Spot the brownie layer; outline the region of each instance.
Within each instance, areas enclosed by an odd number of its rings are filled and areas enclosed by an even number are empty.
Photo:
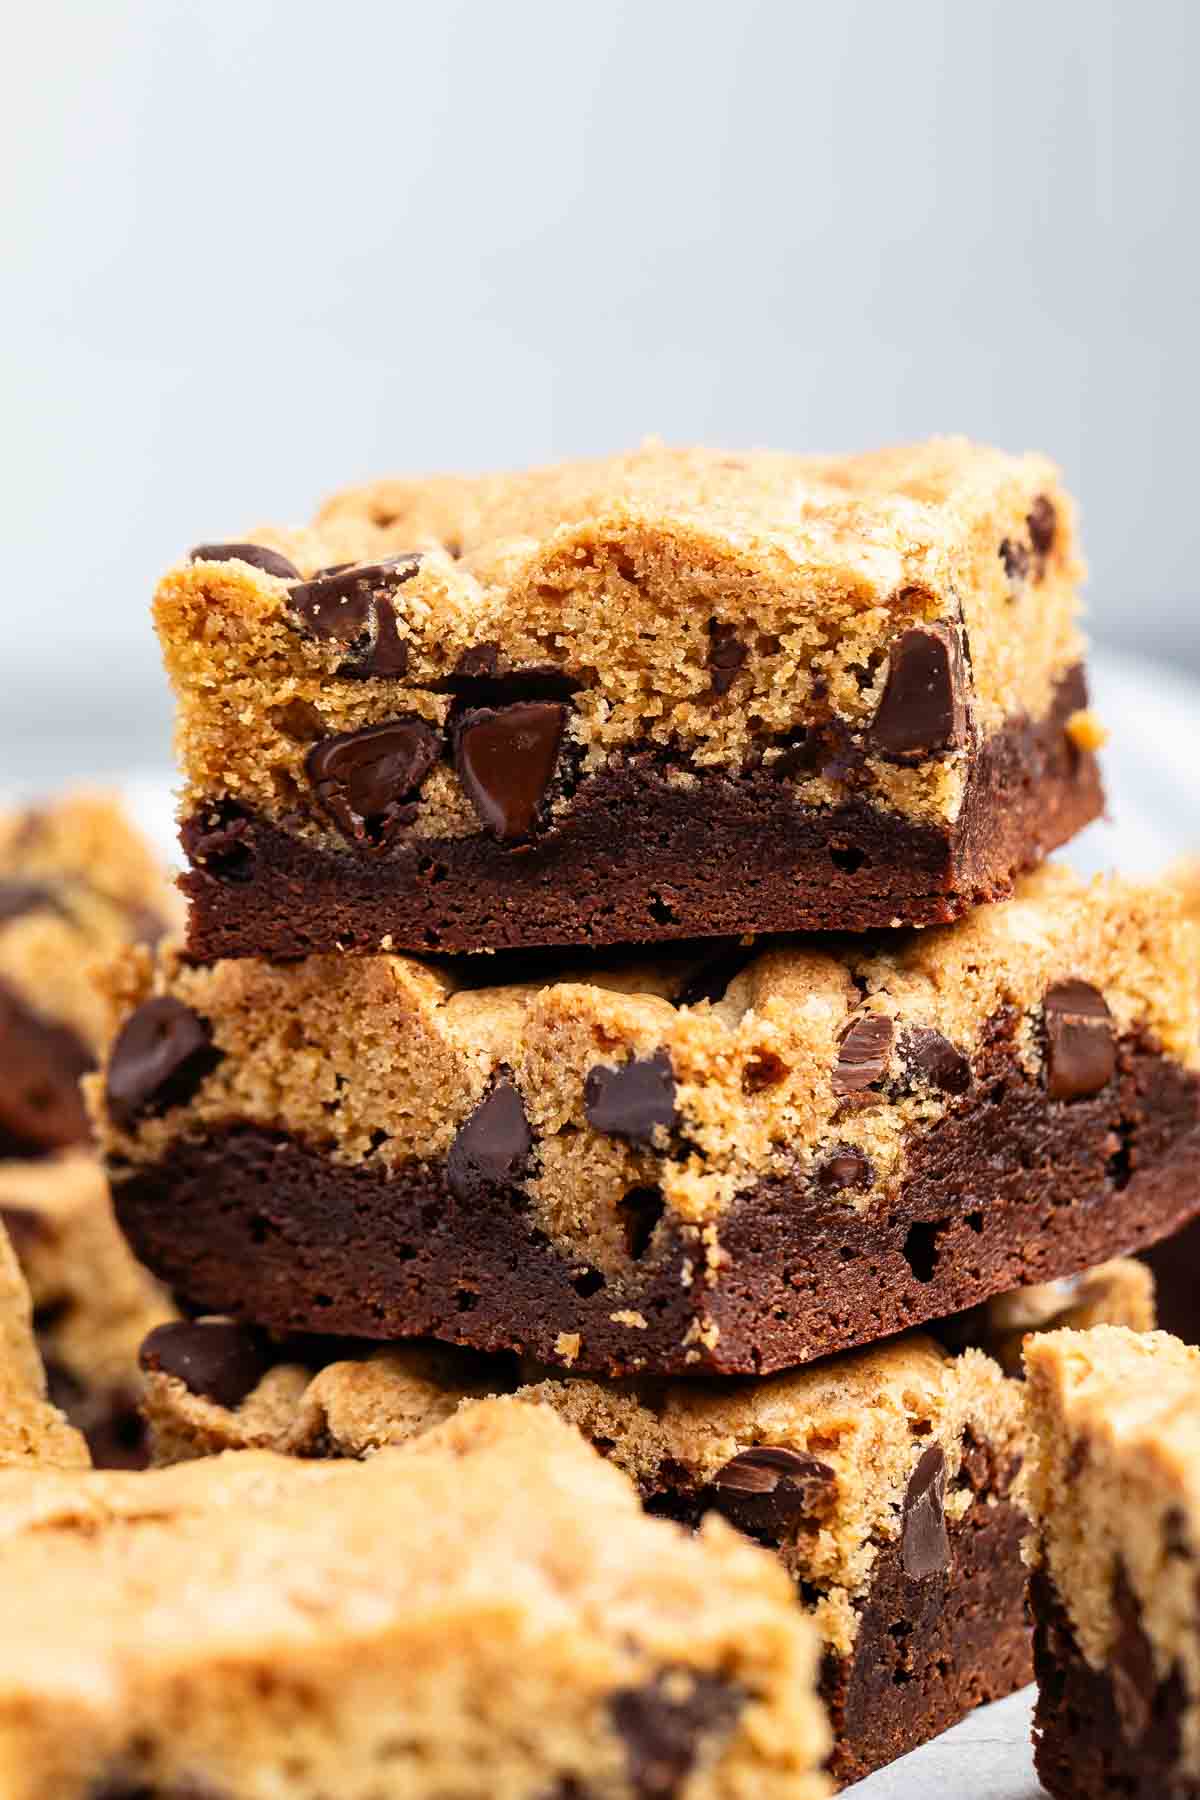
[[[1200,1344],[1200,1220],[1191,1223],[1179,1235],[1154,1246],[1143,1258],[1152,1270],[1156,1287],[1158,1320],[1160,1327],[1189,1344]]]
[[[1181,1684],[1174,1678],[1155,1683],[1151,1648],[1134,1621],[1114,1650],[1115,1666],[1095,1671],[1083,1656],[1053,1581],[1041,1568],[1030,1577],[1030,1599],[1034,1617],[1034,1663],[1039,1688],[1034,1723],[1035,1761],[1040,1782],[1053,1800],[1108,1800],[1200,1800],[1200,1782],[1178,1771],[1184,1698]],[[1143,1729],[1133,1742],[1125,1735],[1121,1720],[1130,1716],[1130,1699],[1136,1700]]]
[[[974,751],[963,807],[953,827],[920,824],[856,796],[833,808],[797,805],[777,765],[735,774],[680,762],[661,749],[633,750],[578,784],[566,810],[529,839],[508,844],[483,833],[457,838],[402,839],[383,851],[332,851],[223,804],[218,829],[203,812],[185,822],[180,835],[193,865],[180,882],[191,903],[188,950],[199,961],[250,954],[279,960],[337,948],[471,951],[529,946],[635,943],[746,933],[830,929],[858,931],[897,923],[940,923],[1009,893],[1015,875],[1070,838],[1102,810],[1097,760],[1071,743],[1065,723],[1087,700],[1083,668],[1076,666],[1059,683],[1051,712],[1039,722],[1012,722]]]
[[[1095,1097],[1054,1102],[1018,1060],[1015,1016],[994,1019],[970,1098],[909,1147],[906,1174],[893,1197],[859,1211],[805,1174],[764,1178],[734,1201],[721,1226],[722,1267],[714,1283],[692,1281],[691,1269],[705,1266],[700,1228],[664,1218],[632,1281],[610,1286],[600,1271],[567,1262],[533,1221],[524,1190],[504,1181],[450,1182],[444,1164],[407,1163],[394,1174],[336,1162],[318,1146],[236,1121],[172,1143],[162,1161],[114,1172],[117,1214],[138,1255],[194,1309],[229,1313],[274,1330],[388,1339],[427,1335],[487,1350],[514,1349],[581,1370],[768,1373],[965,1309],[1001,1292],[1072,1274],[1177,1230],[1200,1206],[1198,1080],[1138,1037],[1118,1040],[1116,1077]]]

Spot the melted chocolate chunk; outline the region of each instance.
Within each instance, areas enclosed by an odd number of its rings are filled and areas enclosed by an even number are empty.
[[[923,1453],[908,1483],[903,1505],[901,1529],[901,1559],[905,1574],[916,1581],[948,1569],[950,1562],[950,1550],[944,1512],[946,1474],[944,1453],[939,1445],[931,1444]]]
[[[57,898],[49,888],[39,882],[5,879],[0,881],[0,923],[4,923],[37,911],[52,911],[61,915],[63,910]]]
[[[6,1155],[26,1156],[87,1142],[91,1133],[78,1084],[81,1077],[93,1067],[93,1059],[81,1040],[68,1027],[50,1022],[31,1010],[14,991],[0,982],[0,1142]]]
[[[648,1058],[634,1058],[616,1068],[599,1065],[589,1071],[585,1084],[585,1113],[590,1124],[599,1132],[640,1145],[652,1146],[657,1127],[670,1131],[676,1122],[674,1074],[668,1052],[662,1048]]]
[[[616,1691],[610,1703],[614,1725],[625,1745],[630,1781],[639,1800],[675,1800],[695,1764],[704,1738],[728,1735],[746,1700],[742,1690],[719,1677],[690,1670],[666,1671],[647,1686]]]
[[[192,864],[203,867],[206,873],[222,881],[240,885],[253,879],[255,863],[252,822],[234,803],[223,802],[202,818],[195,817],[185,821],[180,831],[181,846]]]
[[[748,658],[748,645],[739,637],[735,626],[711,621],[708,628],[710,640],[707,664],[711,676],[712,694],[716,697],[722,697],[727,693]]]
[[[495,641],[485,641],[461,651],[454,668],[454,676],[466,680],[490,679],[496,677],[499,663],[499,644]]]
[[[171,1107],[187,1105],[222,1058],[213,1045],[210,1023],[173,996],[159,995],[145,1001],[125,1023],[115,1041],[110,1058],[106,1087],[106,1103],[111,1118],[122,1129],[130,1131],[141,1117],[161,1114]]]
[[[421,784],[441,755],[441,735],[422,718],[412,715],[355,732],[334,735],[312,748],[306,760],[306,771],[322,807],[352,844],[371,849],[385,849],[416,816],[416,804]]]
[[[926,1082],[946,1094],[961,1095],[969,1090],[972,1078],[969,1059],[940,1032],[926,1028],[910,1028],[902,1034],[899,1045],[901,1059],[911,1079]]]
[[[822,1188],[832,1192],[870,1188],[874,1180],[874,1170],[870,1159],[860,1150],[853,1146],[843,1145],[819,1165],[816,1174],[817,1181]]]
[[[510,1079],[500,1079],[463,1123],[447,1154],[446,1170],[448,1185],[456,1198],[466,1200],[490,1186],[514,1183],[525,1173],[534,1141],[520,1093]]]
[[[1030,550],[1022,541],[1006,538],[1000,544],[999,555],[1010,583],[1015,587],[1020,585],[1028,576],[1031,560]]]
[[[197,545],[189,552],[189,562],[203,561],[220,562],[240,560],[269,574],[288,581],[300,580],[300,571],[283,555],[269,548],[251,543],[214,543]]]
[[[1057,529],[1057,515],[1055,506],[1048,497],[1043,495],[1036,498],[1027,517],[1027,523],[1033,548],[1038,558],[1044,561],[1053,547]]]
[[[1052,984],[1044,998],[1046,1092],[1054,1100],[1071,1101],[1096,1094],[1112,1079],[1117,1061],[1112,1018],[1103,996],[1092,985],[1076,979]]]
[[[454,763],[462,786],[485,827],[503,842],[529,837],[554,774],[566,719],[565,705],[547,702],[521,702],[498,709],[484,708],[466,710],[456,722],[454,733]]]
[[[788,1448],[760,1446],[739,1453],[714,1476],[712,1483],[713,1505],[731,1522],[750,1535],[777,1544],[790,1536],[801,1519],[814,1519],[828,1511],[836,1489],[836,1474],[828,1465],[811,1456]]]
[[[259,1383],[277,1359],[267,1336],[250,1327],[229,1320],[166,1323],[151,1331],[142,1344],[139,1360],[142,1368],[178,1378],[190,1392],[230,1409],[237,1407]]]
[[[908,627],[891,645],[888,677],[869,733],[872,749],[899,760],[918,760],[960,747],[966,739],[966,705],[961,640],[957,627],[944,623]]]
[[[408,645],[398,632],[393,597],[397,590],[417,574],[422,559],[420,553],[406,553],[372,564],[337,565],[292,588],[289,604],[297,624],[311,635],[343,644],[351,651],[350,659],[337,673],[356,678],[406,675],[408,667]]]
[[[881,1080],[888,1068],[894,1039],[894,1026],[891,1018],[881,1014],[866,1014],[848,1023],[839,1040],[838,1058],[831,1077],[835,1094],[843,1096],[865,1090]]]

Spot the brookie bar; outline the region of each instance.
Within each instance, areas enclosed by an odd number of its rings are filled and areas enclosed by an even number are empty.
[[[206,967],[135,951],[113,975],[114,1037],[103,1076],[89,1078],[120,1220],[138,1256],[196,1311],[230,1313],[271,1330],[387,1339],[429,1335],[485,1350],[514,1349],[577,1370],[769,1373],[953,1313],[1004,1291],[1074,1273],[1177,1229],[1200,1205],[1196,937],[1169,891],[1042,870],[1018,894],[953,926],[863,940],[682,952],[465,987],[472,972],[505,980],[502,963],[436,968],[399,956],[319,957],[279,966],[241,958]]]
[[[1012,879],[1096,816],[1102,804],[1076,618],[1081,575],[1072,508],[1050,463],[949,440],[861,456],[827,458],[673,450],[652,444],[625,456],[514,475],[379,482],[331,501],[308,531],[257,531],[252,542],[202,543],[159,584],[154,614],[176,695],[192,956],[285,958],[340,948],[454,952],[945,921],[1010,891]]]

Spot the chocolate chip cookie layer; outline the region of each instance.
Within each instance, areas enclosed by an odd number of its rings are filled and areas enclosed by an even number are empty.
[[[45,1374],[34,1337],[32,1302],[8,1235],[0,1225],[0,1470],[15,1468],[26,1474],[31,1470],[87,1468],[90,1457],[84,1440],[48,1398]]]
[[[1055,1800],[1094,1800],[1116,1793],[1134,1800],[1194,1800],[1200,1793],[1200,1352],[1163,1333],[1136,1334],[1113,1326],[1082,1333],[1065,1331],[1031,1339],[1027,1347],[1030,1456],[1028,1499],[1034,1522],[1030,1553],[1038,1699],[1035,1720],[1036,1761],[1042,1785]]]
[[[527,1364],[440,1346],[366,1347],[270,1346],[262,1334],[223,1320],[167,1325],[150,1336],[142,1351],[156,1458],[169,1462],[239,1448],[270,1448],[306,1457],[362,1457],[422,1435],[469,1400],[498,1391],[557,1410],[635,1481],[649,1511],[693,1522],[712,1510],[777,1553],[825,1644],[822,1689],[836,1727],[831,1771],[842,1786],[942,1731],[974,1706],[1023,1685],[1032,1673],[1014,1484],[1022,1453],[1019,1391],[977,1347],[955,1357],[919,1334],[763,1381],[600,1381],[550,1375]],[[1110,1316],[1121,1318],[1122,1276],[1140,1265],[1118,1262],[1091,1273],[1079,1314],[1056,1295],[1058,1317],[1088,1316],[1104,1292]],[[1152,1306],[1136,1282],[1139,1303],[1124,1314],[1132,1322],[1152,1321]],[[986,1348],[989,1324],[986,1306],[970,1324]],[[1045,1297],[1028,1296],[1027,1313],[1045,1312]]]
[[[142,1474],[0,1475],[0,1578],[6,1627],[0,1647],[0,1788],[9,1800],[95,1800],[99,1795],[213,1796],[215,1800],[437,1800],[452,1794],[466,1800],[668,1800],[821,1800],[829,1732],[815,1693],[817,1638],[773,1559],[715,1519],[696,1538],[671,1522],[645,1517],[631,1484],[549,1411],[498,1399],[471,1408],[407,1448],[384,1451],[369,1464],[311,1464],[255,1452]]]
[[[496,986],[466,987],[463,963],[445,971],[399,956],[313,958],[280,966],[241,958],[206,967],[134,952],[113,978],[114,1038],[102,1077],[89,1078],[120,1220],[140,1257],[195,1309],[232,1314],[277,1331],[440,1337],[486,1350],[515,1349],[579,1370],[768,1372],[878,1338],[1026,1284],[1072,1273],[1172,1230],[1200,1205],[1195,936],[1168,890],[1111,882],[1088,886],[1058,869],[1027,878],[1018,896],[949,927],[866,940],[666,954],[578,969],[482,964]]]
[[[160,583],[154,611],[178,705],[192,955],[288,957],[340,948],[469,951],[944,921],[1010,890],[1012,878],[1097,815],[1101,802],[1076,618],[1081,574],[1071,505],[1046,461],[949,440],[862,456],[827,458],[669,450],[653,443],[627,456],[513,475],[380,483],[331,501],[309,530],[255,532],[254,541],[200,545]]]
[[[178,904],[143,840],[118,805],[103,795],[80,792],[22,811],[0,812],[0,1159],[35,1157],[86,1141],[90,1131],[77,1086],[81,1075],[93,1066],[103,1029],[103,1008],[90,976],[91,965],[136,941],[154,942],[178,916]]]

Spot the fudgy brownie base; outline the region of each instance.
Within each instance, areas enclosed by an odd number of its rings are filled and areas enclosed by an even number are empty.
[[[736,775],[686,764],[656,748],[628,752],[608,769],[580,781],[564,814],[531,839],[510,845],[486,835],[401,840],[384,852],[332,851],[228,804],[186,820],[180,837],[193,865],[179,883],[191,903],[187,951],[198,961],[251,955],[280,960],[335,949],[463,952],[544,945],[600,945],[802,930],[860,931],[899,923],[942,923],[1011,893],[1014,875],[1036,864],[1100,813],[1103,801],[1096,757],[1071,743],[1066,721],[1088,701],[1083,670],[1077,665],[1058,685],[1052,710],[1042,721],[1011,723],[977,748],[960,816],[952,826],[924,825],[855,797],[834,808],[798,805],[776,771],[763,767]]]
[[[720,1232],[725,1261],[714,1285],[685,1280],[685,1265],[704,1267],[700,1229],[675,1221],[639,1264],[641,1284],[613,1294],[599,1270],[572,1266],[531,1222],[520,1186],[481,1180],[466,1197],[449,1182],[445,1165],[407,1164],[395,1175],[342,1164],[292,1136],[234,1123],[171,1142],[162,1161],[114,1171],[116,1212],[137,1254],[194,1310],[228,1313],[277,1331],[392,1339],[426,1335],[486,1350],[514,1349],[575,1370],[767,1373],[875,1340],[1012,1290],[1081,1271],[1120,1251],[1142,1247],[1180,1227],[1200,1206],[1198,1080],[1137,1036],[1117,1040],[1115,1078],[1095,1097],[1054,1102],[1018,1060],[1014,1018],[998,1018],[978,1058],[972,1096],[913,1145],[895,1198],[860,1211],[805,1177],[768,1177],[734,1201]],[[630,1331],[631,1309],[644,1323]]]
[[[1034,1722],[1035,1761],[1040,1782],[1055,1800],[1199,1800],[1200,1783],[1179,1771],[1180,1723],[1184,1697],[1178,1679],[1168,1678],[1146,1695],[1147,1713],[1143,1734],[1132,1743],[1121,1728],[1122,1711],[1113,1670],[1095,1671],[1084,1657],[1052,1580],[1039,1568],[1030,1578],[1030,1597],[1034,1618],[1034,1665],[1039,1689]],[[1116,1651],[1146,1674],[1153,1670],[1152,1652],[1131,1618],[1126,1636]]]

